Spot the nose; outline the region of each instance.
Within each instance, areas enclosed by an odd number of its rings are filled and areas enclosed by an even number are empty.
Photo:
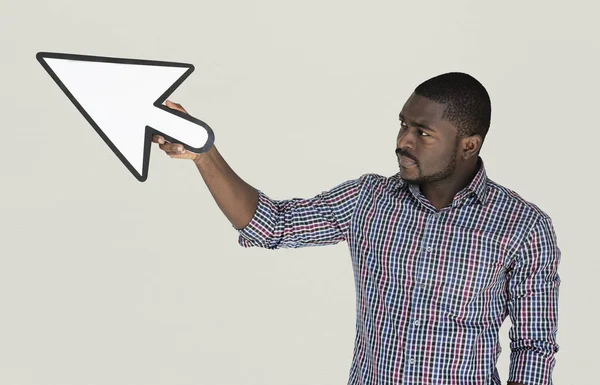
[[[409,131],[411,130],[401,130],[398,135],[397,140],[397,148],[404,148],[413,149],[415,144],[414,135]]]

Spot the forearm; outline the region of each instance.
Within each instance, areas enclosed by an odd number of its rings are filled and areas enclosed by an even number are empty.
[[[220,209],[236,229],[242,229],[250,222],[256,210],[258,202],[258,191],[243,180],[233,171],[218,151],[214,145],[210,150],[195,159],[194,162],[209,190]]]

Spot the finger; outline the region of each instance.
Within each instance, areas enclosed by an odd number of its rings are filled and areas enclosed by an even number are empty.
[[[160,148],[169,154],[181,154],[185,152],[185,148],[180,144],[174,144],[167,143],[163,144],[160,144],[159,147]]]
[[[180,104],[172,102],[173,101],[167,100],[166,101],[166,106],[172,109],[175,109],[185,113],[187,113],[187,112]]]
[[[161,136],[157,135],[153,135],[152,141],[155,143],[164,144],[165,142],[164,138]]]
[[[181,154],[185,152],[185,150],[180,148],[181,147],[171,146],[169,144],[169,147],[166,147],[162,149],[168,154]]]
[[[168,153],[168,154],[171,158],[175,158],[182,159],[189,157],[190,153],[188,152],[185,149],[180,152],[176,152]]]

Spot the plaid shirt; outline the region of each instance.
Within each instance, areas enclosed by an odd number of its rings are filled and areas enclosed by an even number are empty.
[[[509,380],[529,385],[551,384],[557,346],[559,276],[557,271],[561,255],[550,218],[534,204],[526,201],[517,194],[487,178],[483,162],[479,157],[479,171],[469,185],[455,196],[452,204],[439,211],[422,195],[418,186],[404,182],[398,174],[390,177],[368,174],[339,185],[310,199],[272,200],[260,190],[258,208],[250,224],[239,232],[239,244],[245,247],[256,246],[270,249],[325,245],[346,241],[351,254],[355,281],[357,318],[354,352],[348,384],[391,384],[420,385],[431,384],[474,385],[501,384],[496,364],[501,350],[498,337],[500,327],[507,316],[511,318]]]

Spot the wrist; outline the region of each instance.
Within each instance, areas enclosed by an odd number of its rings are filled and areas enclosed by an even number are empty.
[[[201,163],[203,158],[204,153],[194,153],[193,157],[191,158],[193,162],[197,165]]]
[[[212,146],[208,151],[200,153],[194,153],[194,157],[193,155],[192,160],[197,166],[203,165],[215,150],[215,146]]]

